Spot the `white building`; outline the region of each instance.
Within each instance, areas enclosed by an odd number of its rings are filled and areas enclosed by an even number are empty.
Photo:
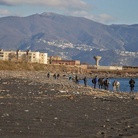
[[[13,51],[6,51],[6,52],[2,50],[0,50],[0,60],[10,60],[10,55],[15,54],[15,52]]]
[[[41,53],[39,52],[30,52],[29,50],[28,55],[28,62],[37,63],[39,63],[40,58],[39,54]]]
[[[96,66],[97,69],[106,70],[123,70],[123,67],[121,66]]]
[[[48,62],[48,54],[46,53],[40,53],[39,56],[40,58],[39,63],[47,64]]]
[[[48,58],[48,54],[46,53],[35,52],[29,51],[19,51],[21,50],[15,51],[8,51],[0,50],[0,60],[16,61],[30,62],[35,63],[47,64]]]

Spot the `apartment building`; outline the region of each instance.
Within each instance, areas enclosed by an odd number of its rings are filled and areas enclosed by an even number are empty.
[[[26,51],[16,50],[18,51],[8,51],[0,50],[0,60],[16,61],[22,61],[27,62],[38,63],[47,64],[48,59],[48,55],[47,53],[33,52],[28,50]]]
[[[0,60],[10,60],[11,56],[15,54],[15,52],[13,51],[6,51],[6,52],[2,50],[0,50]]]
[[[48,64],[48,54],[46,53],[40,53],[39,56],[40,58],[39,63]]]

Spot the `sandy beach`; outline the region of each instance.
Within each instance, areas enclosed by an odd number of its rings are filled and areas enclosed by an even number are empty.
[[[115,93],[103,90],[96,89],[95,91],[92,87],[85,87],[82,85],[78,85],[68,80],[68,76],[63,76],[61,75],[59,79],[47,78],[47,72],[27,71],[0,71],[0,137],[3,138],[58,138],[72,138],[70,137],[79,138],[106,138],[111,137],[115,138],[119,137],[128,138],[137,138],[138,132],[138,102],[137,95],[131,95],[127,93]]]

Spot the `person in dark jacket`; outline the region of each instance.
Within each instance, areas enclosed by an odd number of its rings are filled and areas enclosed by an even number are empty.
[[[130,92],[133,92],[134,90],[135,85],[135,81],[131,78],[129,82],[130,88]]]
[[[84,80],[84,85],[86,88],[87,84],[87,78],[85,76],[83,80]]]
[[[47,76],[47,78],[50,78],[50,73],[48,73]]]
[[[108,90],[109,88],[109,81],[107,77],[104,81],[104,86],[105,90]]]
[[[98,77],[96,75],[95,78],[92,79],[92,83],[94,84],[94,89],[96,89],[96,85],[98,81]]]
[[[100,78],[99,77],[98,82],[99,89],[102,89],[104,84],[104,78]]]
[[[77,74],[75,77],[75,83],[78,84],[79,82]]]

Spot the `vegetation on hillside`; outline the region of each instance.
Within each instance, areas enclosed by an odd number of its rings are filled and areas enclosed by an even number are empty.
[[[60,71],[65,72],[71,71],[75,72],[78,71],[78,67],[74,66],[74,67],[72,66],[58,65],[42,64],[37,63],[21,62],[5,61],[0,61],[0,70],[10,70],[25,71],[23,70],[30,71],[43,71],[58,72],[62,72]]]
[[[61,65],[42,64],[36,63],[22,62],[6,61],[0,61],[0,70],[4,70],[7,71],[5,70],[18,71],[43,71],[56,73],[63,72],[63,73],[65,72],[76,73],[85,74],[89,74],[93,76],[94,74],[103,75],[108,74],[106,75],[110,74],[123,75],[123,74],[127,75],[128,73],[131,74],[136,75],[137,77],[138,73],[138,69],[136,68],[135,70],[134,68],[130,69],[123,69],[122,71],[120,70],[105,70],[89,69],[84,69],[78,66]]]

